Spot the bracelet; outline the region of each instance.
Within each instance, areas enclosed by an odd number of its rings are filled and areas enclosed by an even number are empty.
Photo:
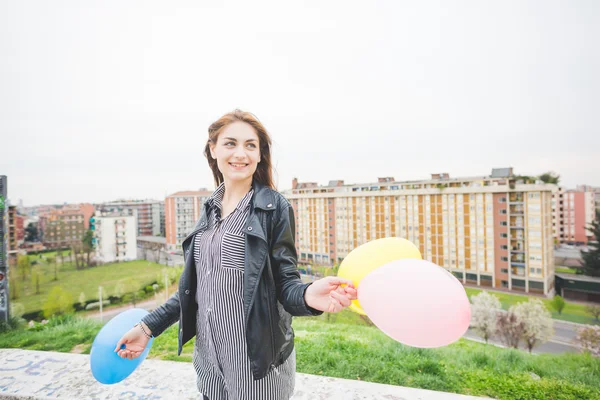
[[[134,327],[139,326],[142,331],[147,338],[150,339],[154,336],[148,334],[141,323],[142,322],[138,322],[138,323],[134,325]]]

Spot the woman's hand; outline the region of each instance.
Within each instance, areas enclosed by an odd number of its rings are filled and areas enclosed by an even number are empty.
[[[336,277],[326,277],[313,282],[306,290],[305,295],[305,301],[307,305],[317,310],[326,312],[335,313],[339,312],[350,305],[352,300],[356,300],[357,296],[357,292],[351,280],[344,279]]]
[[[119,341],[114,351],[121,357],[131,359],[139,357],[146,347],[150,339],[147,337],[139,326],[135,326],[123,335],[123,336]],[[151,333],[147,326],[144,323],[144,328],[151,336]],[[126,346],[124,349],[121,349],[122,344]]]

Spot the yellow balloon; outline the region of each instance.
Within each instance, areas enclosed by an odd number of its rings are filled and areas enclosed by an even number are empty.
[[[357,288],[364,277],[374,270],[390,262],[401,259],[422,259],[422,256],[418,248],[411,242],[405,239],[396,237],[391,237],[374,240],[366,243],[356,248],[349,253],[342,262],[338,271],[338,276],[353,281],[355,287]],[[366,315],[361,306],[358,300],[352,302],[349,308],[354,311],[362,315]]]

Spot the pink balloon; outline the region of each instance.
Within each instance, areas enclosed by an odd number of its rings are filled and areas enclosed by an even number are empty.
[[[381,266],[364,277],[357,288],[359,301],[363,309],[376,326],[389,336],[401,343],[415,347],[428,348],[445,346],[459,339],[469,327],[471,313],[469,300],[461,283],[451,274],[444,269],[426,260],[412,259],[400,259]]]

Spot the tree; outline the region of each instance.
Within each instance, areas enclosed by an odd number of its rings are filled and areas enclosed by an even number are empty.
[[[558,184],[560,180],[560,175],[550,171],[549,172],[543,173],[537,178],[545,183],[555,184]]]
[[[599,321],[600,313],[600,306],[596,305],[587,305],[585,309],[587,313],[591,314],[595,319],[597,321]]]
[[[522,336],[529,351],[531,353],[533,348],[538,344],[548,341],[554,334],[553,322],[551,314],[542,302],[538,299],[531,299],[527,302],[519,303],[511,307],[515,316],[524,324],[524,328]]]
[[[17,279],[12,278],[11,277],[9,286],[10,288],[10,299],[13,300],[13,301],[18,299],[19,297],[18,287],[18,283]]]
[[[497,318],[497,325],[496,332],[500,337],[502,342],[507,346],[512,347],[517,349],[524,331],[524,324],[514,313],[511,306],[511,309],[507,312],[498,313]]]
[[[58,270],[58,265],[56,257],[52,256],[48,256],[47,259],[48,264],[54,266],[54,281],[57,281],[58,279],[57,268]]]
[[[18,269],[20,270],[23,282],[26,280],[28,271],[31,271],[31,267],[29,259],[30,258],[26,255],[18,255],[17,262]]]
[[[90,268],[90,256],[94,249],[93,241],[94,237],[94,232],[91,230],[87,230],[89,231],[86,231],[82,240],[82,249],[83,251],[86,255],[86,266]]]
[[[38,269],[39,268],[34,268],[34,269],[31,276],[32,282],[32,284],[34,284],[36,289],[35,294],[40,294],[40,273]]]
[[[600,357],[600,326],[590,326],[579,330],[577,335],[576,340],[581,346],[583,351],[587,352],[596,357]]]
[[[61,261],[61,265],[64,265],[64,256],[62,250],[58,249],[56,253],[56,262],[58,262],[59,258]]]
[[[84,268],[83,257],[82,258],[83,250],[83,245],[80,243],[72,243],[70,252],[71,250],[72,258],[74,255],[75,265],[76,269],[79,270]]]
[[[148,252],[145,245],[143,245],[137,249],[138,254],[143,260],[147,260],[147,256]]]
[[[497,310],[501,308],[500,300],[495,296],[484,291],[479,294],[471,297],[472,303],[471,309],[472,315],[472,323],[474,330],[485,340],[486,344],[496,331],[497,323]]]
[[[563,298],[559,295],[555,295],[553,299],[550,303],[553,309],[557,311],[559,315],[561,314],[566,304],[566,303]]]
[[[71,294],[60,287],[56,285],[51,291],[46,301],[43,306],[43,313],[45,318],[50,318],[50,316],[67,314],[73,312],[73,299]]]
[[[33,223],[29,223],[27,227],[25,229],[26,234],[25,239],[25,241],[30,242],[35,242],[39,241],[38,235],[39,237],[37,225]]]
[[[596,211],[596,218],[587,229],[589,231],[593,234],[595,240],[588,243],[588,251],[581,251],[582,259],[582,268],[579,268],[577,272],[578,273],[590,276],[600,277],[600,211]]]
[[[160,263],[160,255],[162,248],[162,244],[160,243],[151,243],[150,245],[150,249],[154,257],[154,262],[159,263]]]

